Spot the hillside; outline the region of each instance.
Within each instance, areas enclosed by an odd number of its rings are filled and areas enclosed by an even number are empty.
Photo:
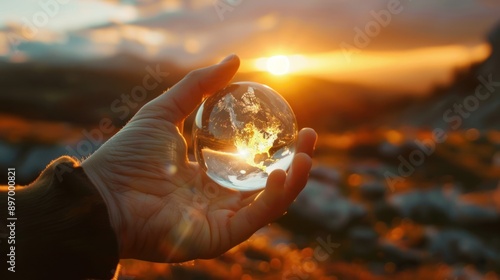
[[[388,123],[395,127],[408,125],[416,127],[437,128],[456,130],[464,130],[472,128],[483,130],[500,130],[500,88],[500,24],[488,35],[488,41],[491,47],[491,53],[488,59],[482,62],[463,69],[458,69],[455,74],[455,80],[451,85],[437,89],[426,98],[412,104],[400,112],[388,116],[384,121],[390,120]]]
[[[37,62],[14,64],[0,64],[1,87],[0,98],[0,110],[4,113],[37,120],[62,121],[87,126],[95,125],[104,117],[108,117],[119,125],[123,125],[129,118],[123,118],[116,108],[122,103],[122,94],[129,95],[134,87],[142,84],[143,77],[148,74],[147,68],[152,69],[158,65],[160,71],[169,74],[152,90],[148,91],[147,96],[138,105],[142,104],[153,98],[182,78],[189,71],[169,62],[150,62],[131,55],[121,55],[102,61],[90,61],[84,64],[65,64],[51,65],[44,62]],[[409,103],[415,98],[401,94],[384,92],[353,84],[343,83],[336,83],[321,79],[307,76],[295,76],[277,77],[264,73],[238,73],[234,81],[254,81],[269,85],[285,97],[295,112],[300,126],[311,126],[320,131],[337,131],[350,129],[357,126],[367,125],[374,119],[386,112]],[[130,106],[131,113],[141,106]]]

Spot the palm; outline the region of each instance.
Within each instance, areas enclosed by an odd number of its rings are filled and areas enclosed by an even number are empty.
[[[173,88],[144,106],[123,129],[109,140],[95,153],[81,164],[102,195],[109,209],[111,223],[119,241],[120,257],[162,262],[184,261],[196,258],[206,258],[215,256],[242,242],[258,229],[281,215],[304,187],[311,164],[311,156],[316,136],[313,130],[304,130],[299,133],[295,157],[288,175],[283,171],[277,170],[270,174],[264,191],[257,197],[256,193],[243,193],[222,188],[207,177],[197,164],[188,161],[185,140],[182,136],[183,119],[201,102],[203,95],[212,93],[227,84],[238,67],[237,59],[232,61],[192,72]]]
[[[186,158],[186,145],[184,139],[175,125],[155,119],[143,118],[139,114],[118,134],[105,144],[114,147],[107,162],[113,172],[114,182],[111,187],[117,200],[126,202],[125,208],[131,211],[126,215],[134,222],[124,231],[133,237],[127,246],[129,251],[140,254],[142,259],[155,260],[181,261],[194,258],[214,256],[229,249],[234,242],[230,231],[226,226],[230,217],[249,202],[254,197],[223,188],[216,184],[205,175],[196,163],[188,162]],[[157,240],[162,240],[162,245],[158,246]]]

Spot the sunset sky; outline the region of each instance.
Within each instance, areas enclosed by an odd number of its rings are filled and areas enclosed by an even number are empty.
[[[331,80],[363,83],[374,86],[392,87],[411,92],[424,92],[434,84],[446,82],[454,69],[485,58],[490,52],[485,40],[487,32],[500,20],[500,2],[493,0],[423,0],[419,1],[403,0],[349,1],[345,0],[303,1],[278,0],[274,1],[226,0],[160,1],[150,0],[134,1],[25,0],[21,1],[1,1],[0,6],[0,59],[18,62],[34,59],[46,59],[49,53],[52,60],[81,60],[112,56],[122,52],[128,52],[153,60],[168,59],[188,69],[213,62],[230,53],[238,53],[242,59],[241,71],[273,71],[273,67],[287,67],[277,72],[284,75],[294,73],[307,74]],[[280,60],[269,60],[272,56],[282,56]]]

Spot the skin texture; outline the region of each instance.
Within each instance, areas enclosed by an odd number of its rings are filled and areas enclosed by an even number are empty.
[[[263,191],[250,193],[231,190],[221,187],[207,177],[197,163],[188,161],[186,140],[181,136],[184,119],[208,96],[227,85],[237,71],[240,61],[236,55],[231,55],[218,64],[193,71],[168,91],[143,106],[125,127],[104,144],[100,149],[82,163],[84,170],[98,189],[107,204],[112,226],[118,239],[120,258],[131,258],[157,262],[178,262],[201,258],[212,258],[221,254],[250,237],[254,232],[282,215],[305,186],[311,166],[311,158],[317,136],[313,129],[302,129],[299,133],[295,157],[288,171],[276,170],[271,173]]]

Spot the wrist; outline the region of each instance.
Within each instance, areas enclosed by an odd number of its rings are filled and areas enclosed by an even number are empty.
[[[109,218],[110,225],[113,230],[117,240],[118,251],[121,252],[123,243],[120,237],[123,231],[121,227],[122,223],[121,215],[119,211],[119,205],[116,200],[113,196],[109,184],[105,178],[104,173],[103,175],[104,170],[98,162],[95,156],[91,156],[82,162],[81,165],[90,182],[91,182],[100,195],[107,207],[107,211]],[[120,256],[122,255],[120,252]]]

